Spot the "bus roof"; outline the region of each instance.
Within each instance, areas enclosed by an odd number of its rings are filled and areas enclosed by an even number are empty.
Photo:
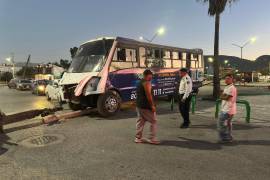
[[[175,47],[171,46],[156,44],[151,43],[147,42],[144,42],[128,38],[120,37],[102,37],[88,41],[82,44],[85,44],[91,42],[98,41],[104,39],[108,40],[111,39],[115,40],[119,43],[123,45],[134,46],[134,47],[139,46],[143,47],[156,48],[166,49],[176,51],[185,52],[201,54],[203,53],[203,50],[198,48],[199,49],[191,49]]]

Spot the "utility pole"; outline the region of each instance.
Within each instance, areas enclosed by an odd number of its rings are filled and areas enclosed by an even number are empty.
[[[13,72],[13,78],[15,78],[15,64],[14,57],[14,53],[11,53],[11,60],[13,64],[13,70],[12,68]]]
[[[25,79],[26,73],[27,68],[31,57],[30,53],[27,60],[27,61],[24,67],[23,78],[24,79]]]

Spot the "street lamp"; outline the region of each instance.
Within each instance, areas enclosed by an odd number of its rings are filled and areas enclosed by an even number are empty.
[[[165,32],[166,31],[164,27],[160,27],[155,33],[151,39],[146,38],[142,36],[141,36],[138,38],[142,41],[145,40],[150,43],[153,42],[154,39],[158,36],[162,36]]]
[[[11,57],[7,57],[9,58],[6,58],[6,61],[11,62]]]
[[[241,52],[241,61],[243,58],[243,48],[247,46],[249,44],[255,43],[257,39],[256,37],[252,37],[252,38],[247,41],[247,42],[242,45],[235,44],[233,43],[232,45],[240,48]]]
[[[208,60],[209,63],[212,63],[213,62],[213,58],[211,57],[209,57]]]
[[[12,70],[13,78],[15,78],[15,64],[14,59],[14,55],[12,52],[11,57],[7,57],[5,60],[11,63],[12,63],[13,67],[11,68]]]

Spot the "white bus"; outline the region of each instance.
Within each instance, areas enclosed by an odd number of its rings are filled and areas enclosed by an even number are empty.
[[[97,107],[99,113],[103,116],[109,116],[114,114],[119,110],[121,102],[131,101],[136,99],[136,85],[142,76],[143,70],[150,69],[154,73],[153,84],[153,92],[154,96],[173,96],[178,85],[179,79],[178,73],[180,68],[185,67],[189,69],[194,85],[194,91],[202,85],[204,65],[203,60],[203,51],[200,49],[187,49],[161,45],[148,43],[120,37],[112,38],[105,37],[92,40],[82,44],[79,48],[74,58],[68,71],[63,76],[60,83],[64,88],[64,93],[65,99],[68,99],[70,107],[74,110],[87,107]]]

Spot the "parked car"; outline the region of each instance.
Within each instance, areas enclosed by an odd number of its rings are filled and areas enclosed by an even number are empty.
[[[64,98],[62,86],[59,86],[59,80],[54,80],[54,81],[46,86],[45,93],[47,97],[48,102],[49,101],[52,100],[56,100],[60,103],[66,102]]]
[[[11,89],[16,89],[17,85],[18,79],[11,79],[8,84],[8,87]]]
[[[51,81],[47,80],[35,80],[32,84],[32,94],[41,95],[45,95],[45,91],[46,87]]]
[[[31,88],[31,84],[32,84],[31,80],[18,80],[16,84],[16,89],[19,90],[30,90]]]

